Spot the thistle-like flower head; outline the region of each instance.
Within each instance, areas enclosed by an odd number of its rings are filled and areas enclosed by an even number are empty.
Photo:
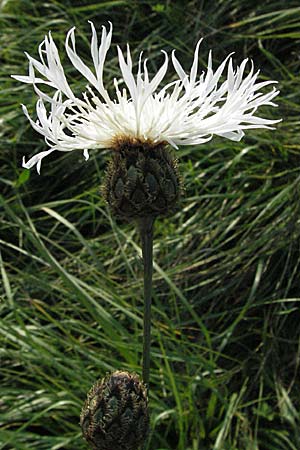
[[[80,421],[84,437],[95,450],[136,450],[143,444],[147,437],[149,429],[149,420],[148,403],[145,385],[139,380],[138,375],[123,371],[116,371],[95,383],[88,394],[87,399],[82,410]]]
[[[88,82],[86,92],[78,95],[73,92],[66,78],[56,45],[50,32],[39,46],[39,60],[27,55],[29,62],[29,76],[12,76],[22,82],[32,84],[38,97],[36,105],[37,120],[32,120],[24,104],[22,107],[33,128],[44,136],[49,149],[34,156],[26,162],[23,159],[23,167],[30,168],[36,164],[39,173],[42,159],[55,150],[62,151],[82,150],[87,160],[91,149],[119,148],[123,141],[136,143],[159,144],[168,143],[175,148],[181,145],[203,144],[215,135],[238,141],[244,136],[243,130],[250,128],[269,128],[278,121],[255,116],[258,109],[262,105],[276,106],[272,101],[278,93],[275,88],[265,94],[261,89],[275,81],[257,82],[259,71],[255,72],[252,62],[249,73],[245,75],[247,58],[234,70],[230,54],[214,72],[212,64],[212,52],[209,53],[207,69],[198,76],[198,56],[201,40],[197,43],[190,73],[186,73],[173,52],[171,58],[176,74],[175,80],[161,87],[161,83],[165,76],[168,68],[168,54],[164,52],[164,62],[155,75],[150,79],[146,60],[140,56],[135,76],[129,46],[127,45],[126,57],[121,49],[117,46],[119,63],[122,79],[114,79],[115,97],[112,99],[104,85],[103,76],[105,59],[111,44],[112,32],[111,23],[109,31],[103,26],[100,46],[95,27],[91,22],[92,35],[91,44],[91,55],[94,68],[87,66],[76,52],[75,27],[68,32],[65,44],[66,52],[72,64]],[[43,84],[51,87],[55,90],[52,96],[40,89]]]

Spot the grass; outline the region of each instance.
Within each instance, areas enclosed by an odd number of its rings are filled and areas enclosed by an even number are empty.
[[[100,2],[7,0],[0,2],[1,55],[0,78],[0,180],[1,254],[0,355],[1,359],[0,448],[22,450],[87,449],[78,424],[81,407],[92,383],[109,371],[123,368],[141,373],[143,291],[140,241],[134,226],[115,222],[99,193],[108,155],[95,151],[86,164],[77,152],[49,158],[44,164],[41,175],[21,169],[21,159],[45,148],[43,141],[30,127],[18,106],[23,102],[33,112],[35,97],[30,88],[11,79],[9,75],[27,73],[25,50],[34,55],[45,33],[51,29],[62,51],[65,32],[75,24],[79,34],[78,45],[83,53],[88,47],[88,19],[100,25],[111,19],[114,25],[114,44],[130,43],[136,56],[142,48],[151,56],[149,64],[154,73],[161,60],[160,49],[175,50],[186,67],[190,67],[195,43],[200,36],[204,36],[200,58],[204,67],[209,47],[213,48],[216,65],[232,50],[236,63],[249,55],[261,69],[262,79],[278,79],[281,92],[278,109],[268,111],[268,117],[283,118],[275,131],[251,130],[240,144],[216,138],[205,146],[179,149],[178,155],[186,192],[174,217],[157,221],[155,231],[153,325],[150,405],[152,432],[148,450],[296,450],[300,448],[299,417],[300,295],[299,213],[300,209],[299,80],[300,9],[298,1],[267,0],[263,2],[236,0],[210,2],[108,1]],[[106,73],[107,85],[118,73],[115,48],[109,54]],[[73,85],[83,89],[72,71]]]

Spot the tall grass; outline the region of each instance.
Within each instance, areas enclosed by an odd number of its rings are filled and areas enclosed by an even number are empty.
[[[66,31],[75,24],[82,39],[78,44],[81,53],[88,50],[89,30],[88,19],[100,26],[110,20],[114,23],[114,45],[130,42],[136,56],[143,48],[150,57],[149,65],[154,73],[161,60],[160,48],[170,51],[173,47],[187,68],[191,63],[194,45],[199,37],[204,36],[200,59],[204,67],[209,48],[213,49],[216,65],[232,50],[237,64],[248,55],[262,71],[262,79],[278,79],[281,92],[278,109],[268,111],[268,117],[283,118],[275,131],[250,131],[242,142],[236,143],[216,138],[206,145],[178,150],[180,169],[185,185],[185,195],[175,216],[156,223],[154,255],[154,288],[151,389],[150,399],[152,432],[148,450],[298,450],[300,446],[299,418],[300,260],[300,155],[299,132],[300,5],[298,1],[255,0],[180,1],[68,1],[32,2],[28,0],[7,0],[0,3],[1,56],[0,75],[0,181],[1,253],[0,355],[1,359],[0,448],[22,450],[86,449],[78,424],[81,406],[92,383],[108,371],[123,368],[140,373],[142,326],[142,271],[140,242],[135,227],[117,222],[110,214],[100,194],[100,187],[108,155],[95,151],[87,163],[79,153],[49,157],[43,166],[41,175],[21,169],[21,155],[30,155],[44,148],[44,142],[29,126],[20,109],[20,103],[26,103],[33,112],[35,99],[31,89],[11,79],[9,74],[26,74],[27,64],[24,49],[34,56],[45,33],[51,30],[62,51]],[[107,85],[118,74],[116,51],[110,51],[105,74]],[[73,71],[70,76],[77,89],[84,89]]]

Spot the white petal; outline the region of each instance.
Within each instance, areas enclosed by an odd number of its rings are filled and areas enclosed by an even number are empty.
[[[202,37],[197,43],[194,54],[194,58],[192,68],[191,67],[190,80],[190,81],[193,86],[196,80],[196,77],[198,69],[199,49],[201,43],[203,39]]]
[[[165,56],[165,60],[162,66],[159,70],[158,72],[152,80],[149,85],[149,90],[151,93],[155,91],[163,79],[166,73],[168,65],[168,56],[166,52],[165,51],[161,51],[163,52]]]
[[[94,24],[90,22],[92,35],[91,40],[91,68],[77,55],[74,27],[68,32],[65,45],[67,54],[72,64],[88,81],[87,92],[75,97],[67,81],[56,46],[50,33],[39,46],[39,60],[27,55],[29,62],[29,72],[28,76],[14,75],[17,80],[32,85],[38,97],[36,108],[37,121],[31,118],[25,106],[22,108],[32,127],[43,136],[50,149],[32,157],[24,166],[29,168],[36,164],[39,172],[42,158],[55,150],[64,151],[82,150],[85,159],[89,158],[89,150],[97,148],[108,148],[114,145],[116,137],[132,138],[156,142],[167,142],[176,148],[180,145],[196,145],[205,143],[215,135],[238,141],[244,136],[244,130],[255,128],[269,128],[279,121],[257,116],[260,106],[276,106],[273,100],[279,94],[274,87],[272,91],[266,87],[274,81],[258,81],[259,71],[254,71],[253,62],[246,76],[247,59],[243,60],[240,66],[234,67],[230,54],[214,71],[212,61],[212,51],[208,57],[207,69],[198,77],[200,39],[196,46],[190,71],[185,71],[172,51],[172,61],[177,77],[160,88],[168,69],[168,55],[164,52],[165,58],[156,74],[149,74],[147,63],[140,54],[137,66],[137,73],[133,73],[134,66],[128,44],[126,55],[117,47],[121,77],[114,80],[115,92],[115,99],[111,101],[103,82],[104,61],[111,44],[112,32],[112,23],[108,32],[103,26],[100,45]],[[47,91],[43,92],[39,86],[43,84],[48,85]],[[54,88],[54,94],[49,94],[49,88]]]
[[[237,141],[238,142],[243,138],[244,134],[244,132],[240,130],[239,130],[236,132],[233,131],[221,133],[215,133],[219,136],[224,137],[233,141]]]
[[[117,46],[119,61],[120,68],[125,82],[129,90],[131,96],[134,101],[138,100],[137,99],[137,87],[132,72],[132,66],[130,63],[131,58],[129,57],[130,53],[129,49],[127,47],[127,65],[126,63],[122,52],[119,46]]]
[[[35,165],[37,165],[37,170],[38,174],[40,174],[41,164],[42,159],[46,156],[47,156],[55,150],[53,149],[49,149],[51,150],[44,151],[39,153],[35,155],[27,161],[27,164],[25,161],[25,157],[23,157],[22,166],[24,168],[29,169],[33,167]]]
[[[72,27],[67,34],[65,45],[67,54],[70,60],[76,69],[95,87],[98,88],[97,81],[96,77],[93,74],[90,69],[86,66],[78,55],[77,56],[76,49],[75,35],[74,33],[75,27]],[[71,39],[72,49],[69,45],[69,40]]]
[[[83,154],[86,161],[89,159],[89,154],[88,149],[84,149]]]
[[[172,53],[172,62],[175,69],[175,70],[183,83],[186,88],[188,85],[189,84],[187,75],[183,69],[181,65],[175,56],[175,50],[173,50]]]

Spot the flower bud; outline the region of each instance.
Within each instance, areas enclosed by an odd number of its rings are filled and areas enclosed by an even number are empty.
[[[149,418],[146,388],[137,375],[123,371],[116,371],[95,383],[88,394],[87,399],[81,413],[80,422],[84,436],[94,450],[137,450],[144,443],[148,433],[149,427]]]
[[[126,141],[121,143],[113,155],[108,167],[103,188],[103,193],[106,200],[109,204],[114,214],[129,221],[143,217],[150,217],[165,216],[169,214],[173,211],[180,196],[181,190],[181,185],[177,165],[177,161],[168,150],[164,143],[156,144]]]

